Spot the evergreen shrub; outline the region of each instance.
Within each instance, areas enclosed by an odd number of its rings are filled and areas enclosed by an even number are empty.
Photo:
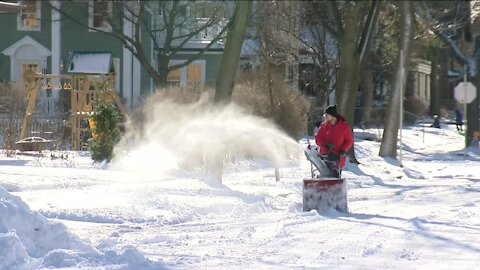
[[[96,162],[100,162],[105,160],[108,162],[113,158],[113,148],[120,138],[120,131],[118,126],[119,120],[119,116],[117,110],[113,104],[106,103],[98,100],[92,118],[95,126],[92,129],[92,138],[89,144],[89,150],[91,154],[91,158]]]

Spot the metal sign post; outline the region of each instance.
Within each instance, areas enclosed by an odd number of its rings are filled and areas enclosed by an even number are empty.
[[[400,143],[399,150],[399,163],[400,167],[403,167],[402,160],[402,139],[403,119],[403,103],[404,77],[404,68],[402,68],[401,73],[401,79],[400,99],[400,103],[399,114],[400,112],[399,119],[399,145]],[[403,52],[401,49],[400,54],[400,61],[402,61],[403,57]]]
[[[468,127],[467,124],[470,124],[466,122],[467,118],[467,102],[465,102],[464,105],[464,118],[462,119],[466,120],[463,122],[465,123],[464,127],[465,147],[464,153],[466,157],[468,154],[468,140],[467,131]],[[464,97],[468,96],[467,95],[467,65],[464,65],[464,83],[465,81],[464,88]]]

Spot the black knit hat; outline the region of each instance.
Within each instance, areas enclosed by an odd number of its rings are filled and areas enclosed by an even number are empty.
[[[326,114],[328,114],[334,117],[337,117],[337,110],[336,105],[332,105],[332,106],[327,107],[324,112]]]

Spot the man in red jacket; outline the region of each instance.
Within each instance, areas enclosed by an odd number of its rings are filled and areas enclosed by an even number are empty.
[[[320,154],[327,155],[327,160],[334,162],[335,167],[331,169],[334,177],[340,177],[341,171],[345,166],[346,158],[346,154],[353,145],[353,137],[351,128],[345,121],[344,117],[337,113],[336,105],[330,106],[325,109],[324,114],[325,121],[321,124],[319,129],[315,138],[316,143],[319,147]]]

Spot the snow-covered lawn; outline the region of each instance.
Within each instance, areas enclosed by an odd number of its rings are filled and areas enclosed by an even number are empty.
[[[51,159],[51,154],[58,157],[60,153],[45,153],[44,157],[17,155],[13,157],[0,156],[0,269],[32,269],[51,268],[74,269],[338,269],[480,269],[480,157],[474,148],[467,157],[462,155],[463,138],[451,129],[440,129],[412,127],[403,130],[403,169],[396,160],[378,158],[379,142],[361,138],[374,138],[378,130],[356,130],[356,152],[361,165],[349,164],[343,175],[348,181],[349,213],[328,212],[321,215],[314,211],[302,212],[302,180],[310,176],[310,164],[303,158],[282,162],[280,170],[281,180],[276,182],[272,163],[261,159],[240,160],[226,164],[223,185],[210,184],[200,180],[198,173],[179,170],[156,170],[154,160],[129,159],[129,162],[148,163],[150,166],[133,166],[142,170],[134,170],[120,166],[93,166],[86,153],[70,153],[67,159]],[[306,139],[299,143],[305,147]]]

